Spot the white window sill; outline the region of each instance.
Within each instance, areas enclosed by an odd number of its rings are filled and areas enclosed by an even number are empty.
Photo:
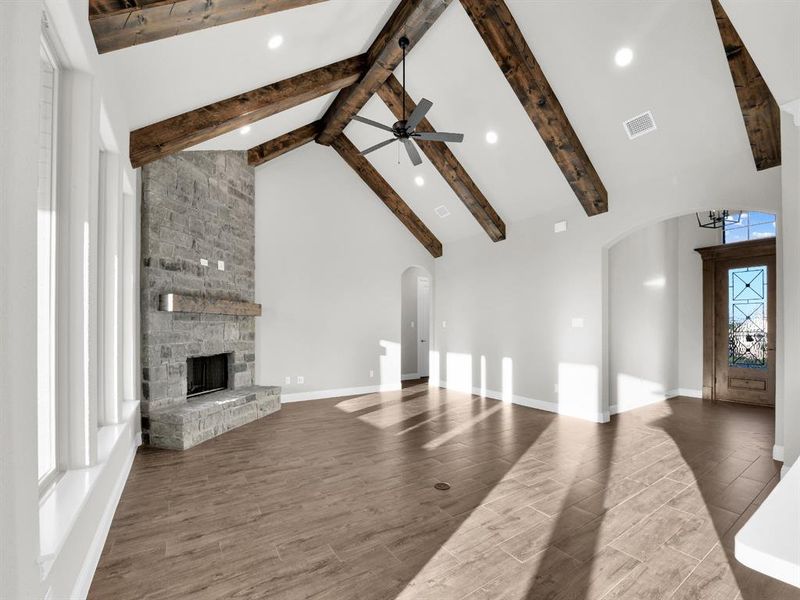
[[[138,416],[139,401],[124,401],[122,405],[122,423],[98,428],[97,442],[98,464],[88,468],[71,470],[64,472],[49,491],[41,498],[39,510],[39,536],[40,540],[39,563],[42,578],[46,577],[64,545],[104,469],[112,452],[118,443],[128,436],[124,435],[129,427],[135,427]]]
[[[788,471],[778,484],[735,537],[735,555],[738,561],[753,569],[789,584],[800,587],[800,459]]]

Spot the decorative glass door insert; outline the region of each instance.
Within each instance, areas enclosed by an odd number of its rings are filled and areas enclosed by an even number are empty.
[[[767,265],[728,269],[729,304],[728,337],[728,367],[755,369],[763,370],[767,369],[768,347],[767,337],[768,333],[768,317],[767,306],[768,300]]]

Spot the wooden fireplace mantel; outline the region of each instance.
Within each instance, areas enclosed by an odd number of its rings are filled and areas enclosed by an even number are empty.
[[[262,315],[262,309],[261,304],[239,301],[206,298],[202,297],[172,293],[159,295],[159,311],[172,312],[207,314],[216,314],[238,316],[250,316],[257,317]]]

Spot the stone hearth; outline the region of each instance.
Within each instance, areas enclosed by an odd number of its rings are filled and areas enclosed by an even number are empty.
[[[149,417],[149,430],[150,444],[161,448],[185,450],[219,435],[234,428],[275,412],[280,409],[280,387],[253,386],[236,390],[219,391],[195,398],[185,403],[160,409],[151,410]]]
[[[143,433],[151,445],[183,450],[280,408],[280,388],[255,386],[255,319],[261,309],[254,302],[255,239],[254,170],[247,163],[246,152],[184,152],[148,164],[142,168],[142,264],[141,291],[143,394]],[[187,358],[228,354],[228,389],[187,399]]]

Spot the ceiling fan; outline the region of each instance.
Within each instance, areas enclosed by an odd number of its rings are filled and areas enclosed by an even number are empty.
[[[459,133],[435,132],[415,132],[416,128],[434,104],[430,101],[424,98],[420,101],[415,109],[406,120],[405,93],[405,62],[407,49],[410,44],[409,38],[402,36],[399,40],[399,44],[403,51],[403,79],[402,83],[403,91],[403,118],[390,126],[356,115],[353,119],[391,133],[394,137],[363,150],[360,155],[365,155],[369,153],[398,141],[402,142],[413,165],[417,166],[423,162],[413,141],[453,142],[458,143],[463,141],[464,135]]]

